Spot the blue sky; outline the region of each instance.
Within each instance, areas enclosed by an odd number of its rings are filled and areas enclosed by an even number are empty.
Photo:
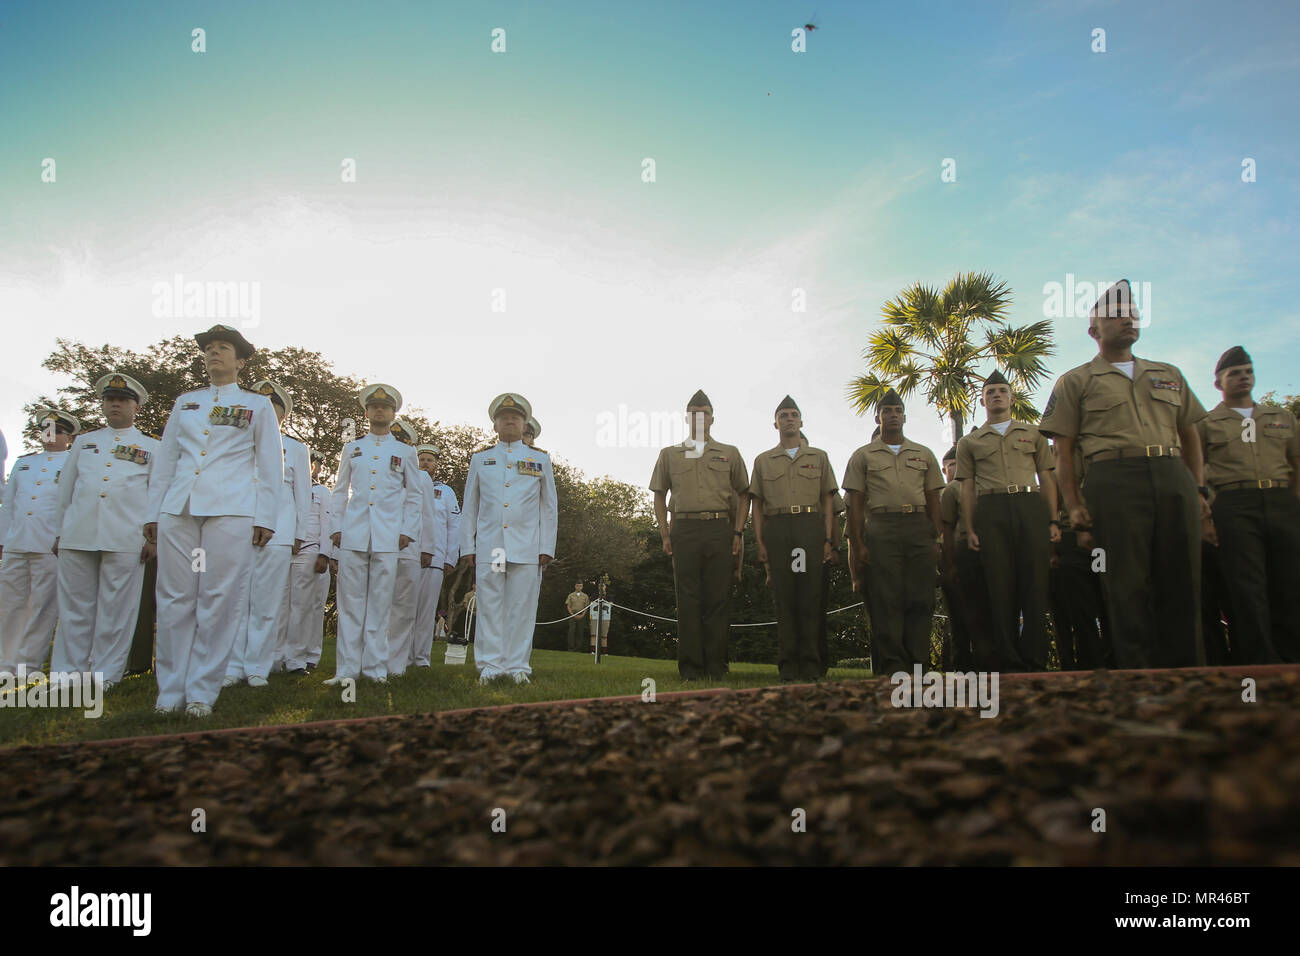
[[[58,336],[138,347],[212,322],[151,312],[155,283],[173,280],[259,283],[262,314],[247,334],[259,346],[303,345],[323,352],[341,371],[393,384],[433,417],[484,425],[491,397],[515,389],[533,401],[547,447],[587,471],[646,484],[656,450],[600,438],[601,415],[675,413],[698,386],[714,399],[717,435],[751,457],[773,444],[771,410],[788,391],[838,470],[872,429],[843,399],[884,300],[916,280],[940,286],[957,271],[989,270],[1012,285],[1014,323],[1044,318],[1044,284],[1076,280],[1150,282],[1150,321],[1137,352],[1179,364],[1208,407],[1214,359],[1233,343],[1254,356],[1260,391],[1300,392],[1300,308],[1296,308],[1300,6],[1274,3],[809,3],[805,4],[37,3],[0,5],[0,305],[10,369],[0,384],[0,427],[17,447],[22,403],[59,382],[38,367]],[[1059,320],[1052,379],[1095,351],[1077,318]],[[915,404],[908,431],[942,455],[949,429]],[[816,15],[805,53],[792,53],[790,30]],[[207,53],[191,52],[191,28],[207,30]],[[357,182],[340,182],[342,159],[356,159]],[[56,159],[57,182],[40,181],[44,157]],[[506,30],[506,53],[490,52],[495,27]],[[1241,182],[1243,158],[1256,161],[1257,182]],[[956,182],[940,182],[943,159],[956,160]],[[793,289],[806,292],[807,312],[790,311]],[[655,159],[656,182],[641,181],[643,158]],[[1092,52],[1094,28],[1106,30],[1106,53]],[[505,313],[490,309],[496,289],[507,294]]]

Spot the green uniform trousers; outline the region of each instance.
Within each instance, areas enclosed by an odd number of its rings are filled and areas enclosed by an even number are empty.
[[[677,606],[679,674],[685,679],[720,678],[727,672],[727,648],[731,581],[734,565],[732,528],[726,518],[712,519],[674,519],[669,529]]]
[[[1057,546],[1058,566],[1049,573],[1049,596],[1059,662],[1062,670],[1098,669],[1110,666],[1108,633],[1099,575],[1091,571],[1092,551],[1079,548],[1077,532],[1064,530]]]
[[[1229,665],[1236,662],[1234,653],[1229,645],[1229,624],[1233,619],[1230,600],[1220,561],[1219,549],[1207,542],[1201,541],[1201,589],[1202,635],[1207,665]]]
[[[141,600],[135,630],[126,668],[127,672],[142,672],[150,670],[153,666],[155,639],[156,606],[155,591],[157,567],[157,558],[145,562]]]
[[[957,576],[957,602],[961,608],[963,642],[970,647],[961,647],[961,652],[969,657],[970,664],[964,668],[957,664],[958,669],[988,672],[997,670],[997,660],[990,642],[988,596],[981,554],[970,549],[964,539],[954,542],[953,560]]]
[[[1109,621],[1115,665],[1120,668],[1203,666],[1200,596],[1200,500],[1192,475],[1179,457],[1126,458],[1091,463],[1082,489],[1093,523],[1095,546],[1104,551],[1105,570],[1099,573]]]
[[[1229,628],[1235,664],[1300,663],[1300,503],[1290,489],[1241,489],[1220,493],[1213,502],[1213,516],[1219,543],[1219,561],[1230,599],[1231,613]]]
[[[824,586],[823,561],[825,532],[823,516],[813,513],[772,515],[764,517],[763,534],[775,599],[779,650],[778,663],[780,678],[787,680],[814,680],[821,676],[824,669],[819,658],[821,625],[824,620]]]
[[[999,671],[1046,670],[1048,655],[1046,623],[1050,553],[1049,517],[1046,505],[1040,493],[992,494],[979,496],[974,515],[974,526],[979,538],[989,609],[989,635]]]
[[[875,674],[911,673],[914,665],[919,664],[924,672],[930,668],[930,644],[936,588],[936,557],[934,528],[927,514],[922,511],[909,514],[878,513],[869,515],[865,535],[869,563],[866,574],[866,589],[872,644],[872,669]]]

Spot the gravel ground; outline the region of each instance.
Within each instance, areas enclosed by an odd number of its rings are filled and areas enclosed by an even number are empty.
[[[894,708],[888,680],[848,681],[655,702],[590,702],[547,708],[512,708],[237,733],[9,750],[0,791],[0,862],[7,864],[741,864],[1124,864],[1129,865],[1300,864],[1300,668],[1258,674],[1258,703],[1242,702],[1242,675],[1210,672],[1092,673],[1003,679],[997,718],[981,719],[976,710]],[[192,832],[195,807],[206,813],[206,832]],[[1094,808],[1105,811],[1105,833],[1093,830]],[[807,832],[793,831],[801,808]]]

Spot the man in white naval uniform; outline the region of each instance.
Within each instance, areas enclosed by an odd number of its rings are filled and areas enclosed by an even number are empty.
[[[397,676],[405,672],[411,661],[416,635],[417,612],[422,574],[431,567],[438,548],[434,526],[433,495],[432,481],[426,473],[419,469],[417,456],[417,486],[420,492],[421,521],[418,542],[399,553],[388,631],[389,651],[387,670],[390,676]],[[414,426],[399,417],[390,428],[392,435],[405,445],[414,449],[417,439]]]
[[[311,501],[303,544],[291,561],[287,615],[283,619],[285,668],[290,674],[301,675],[313,670],[320,657],[323,635],[323,615],[330,581],[329,560],[333,553],[330,537],[330,487],[317,482],[324,456],[314,448],[310,452],[312,475]]]
[[[57,624],[57,558],[53,551],[57,534],[58,477],[67,460],[69,442],[80,430],[79,420],[67,413],[43,407],[36,411],[43,451],[18,457],[5,488],[0,506],[0,632],[0,673],[23,675],[41,671]]]
[[[148,393],[134,378],[119,372],[110,372],[95,383],[107,427],[78,435],[60,476],[58,501],[59,535],[54,548],[58,556],[59,623],[53,659],[61,670],[85,675],[100,674],[106,688],[121,681],[127,664],[139,612],[146,561],[156,553],[156,546],[142,540],[141,530],[147,518],[149,477],[162,442],[133,426],[137,410],[148,400]]]
[[[434,509],[434,523],[442,527],[440,538],[442,548],[435,555],[431,567],[423,571],[417,605],[416,638],[412,646],[412,666],[429,667],[437,622],[437,611],[445,575],[452,570],[459,559],[459,503],[452,489],[435,476],[442,450],[431,444],[422,444],[416,448],[421,470],[430,477]]]
[[[241,389],[236,378],[254,349],[236,328],[220,324],[194,336],[202,352],[211,386],[179,395],[169,416],[151,478],[146,539],[158,543],[156,675],[159,689],[155,710],[164,713],[185,709],[188,716],[208,717],[216,701],[248,600],[254,550],[265,546],[275,531],[278,490],[282,482],[283,458],[279,428],[273,406],[265,396]]]
[[[246,679],[249,687],[267,687],[269,674],[284,657],[280,640],[282,619],[287,619],[287,599],[291,559],[304,540],[310,501],[310,470],[309,453],[305,445],[283,433],[283,421],[292,413],[293,399],[280,385],[263,379],[252,386],[252,391],[267,397],[275,409],[282,447],[282,480],[278,485],[274,535],[268,543],[254,552],[249,604],[227,666],[223,686],[233,686]]]
[[[462,555],[476,568],[478,623],[474,654],[481,684],[507,675],[519,683],[529,683],[531,653],[542,570],[554,557],[557,532],[557,501],[551,462],[545,453],[528,447],[522,442],[523,429],[532,409],[522,396],[510,392],[497,397],[489,406],[489,415],[499,439],[495,446],[472,455],[465,489],[461,544]]]
[[[389,431],[401,404],[401,394],[389,385],[376,384],[363,389],[358,398],[370,423],[370,434],[345,444],[331,501],[332,542],[338,554],[338,629],[335,676],[324,683],[334,685],[362,676],[386,682],[388,659],[388,631],[399,552],[418,540],[422,519],[417,460],[414,449],[398,441]]]

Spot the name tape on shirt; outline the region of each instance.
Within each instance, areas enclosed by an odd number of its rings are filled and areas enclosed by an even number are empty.
[[[197,410],[200,408],[200,404],[196,402],[189,402],[182,405],[182,410]]]

